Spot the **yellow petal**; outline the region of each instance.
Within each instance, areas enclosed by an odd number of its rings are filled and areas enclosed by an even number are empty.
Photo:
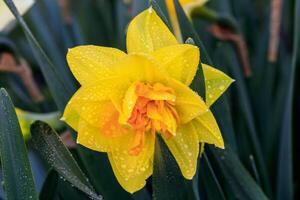
[[[114,66],[113,66],[116,70],[116,76],[120,78],[114,82],[119,85],[115,89],[116,91],[111,96],[113,102],[118,110],[123,114],[123,100],[128,89],[132,85],[137,82],[156,83],[160,82],[168,77],[166,73],[161,70],[158,64],[150,56],[142,55],[132,54],[123,59]]]
[[[165,84],[175,90],[175,94],[176,98],[175,105],[176,111],[178,112],[180,119],[180,123],[184,124],[190,121],[200,115],[204,113],[208,110],[208,108],[205,103],[199,95],[195,92],[189,88],[189,87],[174,79],[168,79]]]
[[[198,136],[196,131],[190,122],[189,124],[181,125],[179,128],[176,133],[176,135],[168,139],[164,138],[164,140],[166,143],[171,152],[175,158],[180,168],[183,175],[186,179],[192,179],[195,174],[197,165],[197,161],[199,153],[199,145]]]
[[[196,73],[198,67],[200,54],[199,49],[195,46],[187,44],[177,44],[179,45],[174,45],[162,48],[152,53],[152,54],[156,60],[158,60],[160,64],[171,77],[176,79],[180,81],[186,85],[190,85]]]
[[[113,68],[110,67],[127,55],[123,52],[117,49],[90,45],[80,46],[68,50],[67,59],[68,63],[71,70],[76,79],[80,82],[81,85],[86,85],[93,84],[102,80],[108,78],[112,77],[114,75]]]
[[[78,126],[79,115],[84,108],[90,103],[92,103],[96,104],[104,100],[108,100],[113,92],[114,90],[114,83],[116,83],[116,81],[108,79],[106,80],[101,82],[94,86],[85,87],[81,87],[73,96],[69,101],[65,108],[64,113],[62,119],[68,123],[74,130],[77,130]]]
[[[144,187],[146,183],[146,179],[152,174],[153,170],[154,141],[155,143],[154,135],[147,133],[146,135],[145,144],[141,152],[137,155],[131,155],[126,151],[114,151],[108,154],[109,159],[113,169],[115,175],[118,181],[125,190],[131,193],[135,192],[139,190]],[[120,144],[123,145],[125,144]]]
[[[127,49],[128,53],[138,52],[139,53],[149,53],[164,47],[177,44],[177,40],[164,23],[152,8],[149,8],[141,13],[133,19],[129,25],[127,35]]]
[[[203,143],[213,144],[217,147],[224,149],[224,143],[220,130],[216,121],[211,111],[209,111],[204,114],[198,117],[192,122],[196,129],[199,137],[199,141]]]
[[[204,74],[205,78],[206,92],[206,103],[209,107],[210,106],[227,90],[226,89],[235,81],[221,71],[214,68],[206,64],[202,64]]]
[[[114,107],[112,103],[107,101],[102,103],[102,106],[95,107],[96,112],[95,110],[89,117],[86,113],[84,117],[81,113],[80,117],[78,129],[78,133],[77,142],[82,145],[96,151],[105,152],[109,152],[117,150],[127,150],[132,142],[134,138],[135,133],[128,127],[123,126],[118,123],[119,113]],[[91,122],[92,116],[97,117],[98,123],[93,125]]]

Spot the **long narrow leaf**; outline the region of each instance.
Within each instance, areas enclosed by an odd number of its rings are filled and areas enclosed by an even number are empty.
[[[229,147],[225,150],[219,150],[215,148],[210,148],[211,155],[214,157],[215,161],[218,165],[224,180],[228,183],[226,188],[227,196],[229,196],[233,199],[266,200],[268,199],[264,193],[244,167],[235,154]]]
[[[181,173],[179,168],[174,158],[171,154],[163,140],[158,136],[156,140],[154,162],[154,167],[152,179],[153,189],[153,199],[158,200],[165,200],[169,199],[176,200],[192,200],[197,199],[197,195],[196,195],[192,185],[192,181],[185,180]]]
[[[20,24],[32,48],[36,58],[42,71],[45,78],[50,89],[52,95],[59,109],[63,111],[64,107],[67,103],[69,99],[75,91],[75,86],[71,85],[66,85],[64,78],[60,74],[48,57],[30,30],[22,17],[18,11],[15,5],[12,0],[4,0],[7,5],[17,20]]]
[[[12,103],[10,98],[7,93],[4,89],[0,89],[0,143],[1,163],[3,172],[4,180],[4,188],[6,196],[6,199],[37,199],[38,195],[37,195],[29,161],[27,156],[27,152],[26,148],[21,131],[15,111]]]
[[[55,131],[47,124],[40,121],[36,121],[31,127],[31,131],[33,144],[47,162],[62,176],[68,181],[80,190],[84,192],[90,196],[95,199],[102,199],[102,197],[97,195],[94,191],[93,187],[89,182],[86,176],[85,176],[68,150],[64,145]]]
[[[293,171],[292,164],[293,166],[292,159],[292,119],[293,101],[294,87],[296,66],[300,59],[299,55],[300,41],[299,36],[300,38],[300,25],[299,27],[300,19],[300,1],[296,0],[295,13],[295,20],[294,37],[293,46],[294,44],[293,56],[293,60],[289,75],[290,77],[287,90],[286,97],[286,101],[284,106],[284,110],[281,130],[280,134],[279,151],[278,160],[277,183],[277,199],[285,199],[289,200],[293,199]]]

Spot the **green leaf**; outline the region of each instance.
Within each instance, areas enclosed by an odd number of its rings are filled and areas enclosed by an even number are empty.
[[[212,199],[225,200],[225,195],[220,183],[215,173],[207,156],[206,151],[205,153],[204,151],[203,156],[200,160],[199,167],[200,187],[202,187],[204,191],[205,191],[208,198],[208,199]]]
[[[67,85],[57,68],[56,68],[48,57],[35,37],[18,11],[15,5],[12,0],[3,0],[7,5],[21,26],[31,46],[36,59],[37,59],[39,65],[48,85],[52,95],[60,111],[63,111],[65,106],[70,98],[74,92],[76,88],[76,86],[69,84]]]
[[[298,0],[295,3],[295,14],[294,27],[293,55],[293,59],[291,68],[287,69],[289,74],[289,81],[287,85],[286,95],[286,100],[284,105],[284,109],[281,127],[280,133],[279,146],[278,162],[277,179],[277,191],[276,196],[277,200],[284,199],[290,200],[293,199],[293,171],[292,148],[292,127],[293,101],[295,78],[296,64],[300,62],[299,50],[300,46],[300,11],[300,1]]]
[[[36,121],[31,127],[32,141],[35,147],[40,153],[45,160],[62,176],[69,182],[86,194],[95,199],[102,199],[102,197],[97,195],[94,190],[92,186],[77,164],[73,157],[67,148],[66,148],[57,134],[49,125],[40,121]]]
[[[268,199],[264,193],[244,167],[234,152],[230,148],[226,148],[226,150],[222,150],[212,147],[208,147],[210,151],[210,156],[214,158],[214,160],[217,165],[222,177],[224,182],[226,182],[226,195],[232,197],[229,199],[258,200],[266,200]]]
[[[27,156],[27,152],[26,148],[21,131],[13,105],[9,96],[4,89],[0,89],[0,143],[1,163],[3,171],[4,181],[4,188],[6,196],[6,199],[38,199],[33,178],[29,161]]]
[[[158,135],[156,140],[155,149],[154,162],[154,166],[152,178],[153,194],[153,199],[162,200],[166,200],[170,199],[175,200],[191,200],[198,199],[197,195],[193,189],[192,181],[186,180],[182,175],[177,163],[166,145],[163,141],[161,137]]]
[[[132,4],[132,17],[133,17],[137,15],[144,10],[147,9],[149,4],[147,0],[143,0],[145,1],[133,1]]]
[[[39,196],[39,199],[46,200],[53,200],[59,198],[57,197],[57,193],[58,187],[57,189],[58,184],[59,176],[57,172],[55,170],[51,169],[48,173],[43,185],[42,189]]]
[[[253,154],[255,160],[257,164],[259,174],[263,184],[263,188],[269,196],[271,193],[269,178],[269,173],[266,167],[265,159],[263,156],[261,145],[258,136],[255,122],[253,113],[251,100],[249,96],[248,91],[244,77],[240,67],[238,59],[234,50],[229,44],[225,44],[219,47],[221,52],[226,52],[221,60],[223,64],[227,63],[234,78],[235,78],[236,82],[233,86],[234,91],[237,96],[239,109],[242,113],[236,117],[245,119],[244,121],[245,125],[238,130],[245,134],[240,137],[245,137],[247,144],[251,147],[247,152],[247,158],[249,154]],[[246,146],[243,146],[244,150],[246,149]],[[237,124],[241,124],[240,120]]]

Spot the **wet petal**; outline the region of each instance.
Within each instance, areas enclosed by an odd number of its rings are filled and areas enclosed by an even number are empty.
[[[213,144],[217,147],[224,149],[224,141],[217,123],[211,111],[209,111],[204,114],[198,117],[192,122],[196,129],[199,137],[199,141],[204,143]]]
[[[118,123],[118,119],[119,115],[117,110],[114,107],[112,103],[108,102],[103,102],[103,106],[95,107],[96,111],[94,116],[99,120],[97,124],[92,124],[88,115],[84,116],[81,115],[81,117],[79,121],[77,142],[87,147],[96,151],[105,152],[109,152],[119,150],[124,150],[129,149],[129,144],[133,141],[135,133],[128,127],[123,126]],[[120,144],[126,144],[127,146],[123,146]]]
[[[86,87],[82,87],[75,93],[66,106],[62,119],[68,123],[74,130],[77,130],[78,126],[79,118],[79,114],[81,113],[82,109],[86,108],[90,103],[92,104],[96,104],[104,100],[108,100],[113,91],[115,81],[105,80],[107,81],[102,81],[102,83],[94,86]]]
[[[165,70],[169,75],[170,77],[174,78],[179,81],[180,81],[186,85],[190,85],[196,73],[198,66],[200,53],[198,48],[192,45],[186,44],[177,44],[179,45],[174,45],[162,48],[152,53],[155,59],[159,61],[159,62]]]
[[[208,65],[204,64],[202,64],[204,74],[205,78],[206,92],[206,103],[209,107],[210,106],[227,90],[226,89],[235,81],[221,71],[214,68]]]
[[[115,91],[111,96],[112,100],[119,111],[123,114],[123,100],[127,91],[134,83],[138,82],[155,83],[160,82],[165,79],[166,79],[167,75],[161,70],[160,70],[158,65],[151,57],[144,55],[139,55],[133,54],[135,55],[130,55],[123,59],[114,66],[112,67],[116,68],[116,75],[120,78],[114,82],[117,84]]]
[[[170,79],[166,81],[166,85],[170,86],[171,88],[175,90],[176,99],[175,106],[177,112],[178,112],[180,119],[180,123],[184,124],[204,113],[208,110],[208,108],[205,103],[199,95],[188,87],[180,82],[173,79]]]
[[[147,133],[146,135],[145,144],[141,152],[137,155],[130,155],[128,151],[115,151],[108,153],[109,159],[113,169],[114,173],[116,176],[118,181],[125,190],[131,193],[135,192],[140,189],[144,187],[146,183],[146,179],[152,174],[153,170],[154,141],[155,143],[154,135]]]
[[[175,158],[179,166],[184,177],[188,179],[192,179],[195,174],[197,165],[197,161],[199,153],[199,145],[198,136],[196,131],[192,125],[193,124],[189,123],[179,127],[177,131],[176,136],[173,136],[168,139],[164,138],[164,140],[166,143],[171,152]]]
[[[152,8],[149,8],[141,13],[133,19],[129,25],[127,35],[127,50],[129,54],[134,52],[141,53],[149,53],[164,47],[177,44],[178,43],[175,37],[164,23]]]
[[[93,84],[103,79],[113,77],[114,73],[111,67],[113,65],[121,59],[127,54],[117,49],[90,45],[80,46],[68,50],[67,59],[68,63],[71,70],[76,79],[80,82],[81,85]]]

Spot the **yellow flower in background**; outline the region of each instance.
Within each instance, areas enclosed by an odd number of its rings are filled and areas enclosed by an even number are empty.
[[[25,142],[26,141],[31,137],[30,132],[30,127],[32,123],[38,120],[44,121],[45,122],[55,129],[59,129],[63,127],[63,123],[59,120],[59,116],[62,114],[58,112],[42,113],[36,113],[25,111],[19,108],[15,108],[16,113],[19,123]]]
[[[146,180],[153,173],[153,162],[155,138],[157,134],[161,135],[177,162],[184,177],[191,180],[196,170],[199,151],[199,143],[213,144],[220,148],[224,148],[224,143],[219,128],[209,107],[229,86],[233,81],[223,73],[207,65],[203,65],[205,74],[207,102],[205,103],[197,93],[191,90],[189,86],[193,80],[199,64],[199,49],[193,45],[185,44],[180,44],[151,7],[134,18],[128,27],[127,40],[127,54],[117,49],[97,46],[80,46],[70,49],[67,55],[67,60],[73,74],[82,86],[74,95],[66,107],[63,118],[66,122],[78,132],[77,142],[82,145],[93,150],[107,153],[115,175],[121,186],[127,191],[132,193],[144,187]]]
[[[6,5],[4,1],[2,0],[0,3],[0,32],[4,30],[9,24],[15,20],[15,18],[9,9]],[[22,15],[28,10],[29,10],[34,3],[36,1],[32,0],[14,0],[14,2],[17,8],[21,15]]]
[[[176,10],[174,4],[174,0],[165,0],[170,18],[174,32],[178,40],[182,40],[180,30],[176,13]],[[193,8],[202,6],[209,0],[179,0],[179,2],[184,10],[188,17],[190,17],[191,12]]]

